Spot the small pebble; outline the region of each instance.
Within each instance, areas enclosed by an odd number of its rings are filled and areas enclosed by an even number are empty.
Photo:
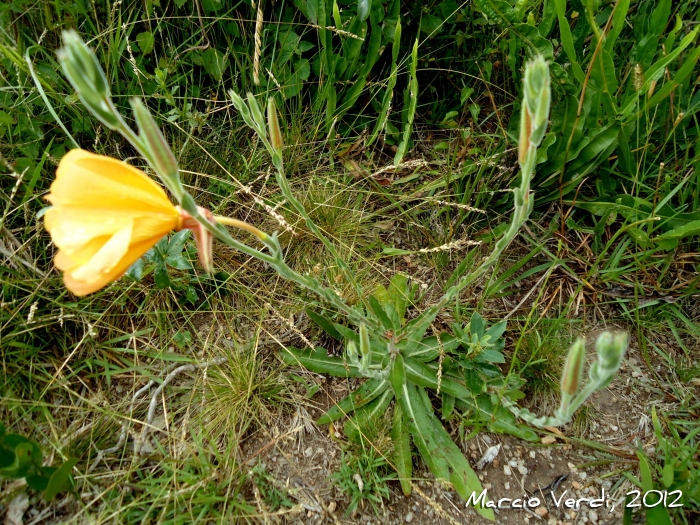
[[[336,502],[333,501],[328,504],[328,509],[329,513],[333,513],[336,510],[337,506]]]
[[[504,484],[504,488],[507,490],[510,490],[510,484],[509,482],[505,482]]]
[[[597,523],[598,519],[598,516],[597,511],[596,511],[592,509],[590,511],[589,509],[588,516],[589,518],[592,523]]]
[[[575,480],[573,480],[571,484],[574,489],[579,490],[582,488],[582,485],[578,482]]]
[[[546,507],[537,507],[534,512],[539,516],[542,518],[544,518],[548,516],[548,511]]]
[[[530,459],[531,458],[533,459],[536,458],[536,451],[533,450],[529,452]]]
[[[413,513],[409,511],[405,516],[404,520],[405,520],[406,523],[410,523],[413,519],[414,518],[414,514]]]
[[[310,445],[304,452],[304,454],[307,458],[312,456],[313,454],[313,449]]]
[[[510,476],[512,475],[512,471],[509,465],[505,464],[503,469],[506,476]]]
[[[556,442],[556,438],[553,436],[543,436],[545,437],[541,438],[541,443],[544,444],[553,444]]]
[[[524,466],[520,465],[522,466],[518,466],[517,468],[520,474],[524,476],[527,475],[528,471],[528,469]]]

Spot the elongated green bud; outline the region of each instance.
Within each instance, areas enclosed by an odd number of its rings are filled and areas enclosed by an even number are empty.
[[[572,346],[567,356],[564,367],[561,380],[561,389],[562,393],[572,396],[578,391],[585,362],[585,343],[583,338],[579,338]]]
[[[252,93],[248,92],[247,95],[247,100],[250,111],[253,121],[255,124],[255,129],[262,138],[267,138],[266,128],[265,124],[265,120],[261,109],[256,98]]]
[[[529,151],[538,147],[544,137],[546,130],[551,101],[551,92],[549,68],[547,63],[543,57],[538,55],[526,65],[524,77],[524,95],[521,115],[519,149],[519,160],[521,164],[525,164]],[[534,164],[534,151],[532,160]]]
[[[93,51],[89,49],[78,34],[72,30],[62,32],[64,46],[57,53],[61,68],[85,106],[104,124],[111,129],[117,129],[122,126],[123,122],[111,99],[111,95],[106,77]]]
[[[150,112],[139,98],[131,98],[130,103],[140,131],[139,138],[145,154],[149,162],[163,182],[173,194],[175,198],[179,201],[184,193],[180,177],[178,163],[170,147]]]
[[[599,390],[609,385],[620,366],[628,344],[628,335],[624,332],[620,332],[613,334],[606,332],[600,335],[596,343],[596,348],[598,356],[597,362],[592,365],[590,371],[590,376],[591,380],[599,384]]]
[[[371,350],[370,340],[369,333],[367,328],[365,324],[360,324],[359,330],[360,340],[360,351],[363,356],[369,355]]]
[[[276,105],[273,97],[268,97],[267,114],[268,126],[270,137],[270,141],[272,146],[277,153],[281,153],[283,146],[283,140],[276,109]]]

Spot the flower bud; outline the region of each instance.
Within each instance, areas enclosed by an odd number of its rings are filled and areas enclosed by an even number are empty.
[[[600,335],[596,343],[596,347],[598,355],[598,360],[600,371],[604,373],[614,374],[618,370],[627,347],[628,341],[627,333],[623,332],[619,332],[614,335],[608,332],[606,332]]]
[[[111,95],[106,77],[93,51],[88,48],[77,33],[71,30],[63,32],[64,47],[58,51],[58,58],[64,73],[86,107],[102,122],[111,129],[116,129],[122,125],[122,121],[111,100]]]
[[[561,380],[561,392],[572,396],[578,391],[581,380],[582,373],[585,362],[585,343],[583,338],[579,338],[572,346],[566,359]]]
[[[130,101],[140,132],[139,137],[141,141],[144,153],[154,170],[179,202],[184,192],[180,179],[178,163],[170,147],[151,114],[140,99],[133,97]]]
[[[270,141],[273,148],[278,152],[282,151],[283,145],[283,140],[281,131],[278,120],[275,102],[273,96],[268,98],[267,112],[268,126],[270,137]]]
[[[534,155],[533,149],[539,146],[545,135],[550,107],[551,97],[550,77],[549,68],[544,58],[538,55],[526,65],[524,77],[524,95],[521,114],[519,145],[519,163],[524,166],[530,155]],[[531,161],[534,168],[534,157]]]
[[[361,324],[359,329],[360,333],[360,351],[363,356],[369,355],[371,350],[369,333],[366,325]]]

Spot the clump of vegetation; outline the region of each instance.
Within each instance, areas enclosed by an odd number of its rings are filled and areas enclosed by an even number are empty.
[[[639,509],[648,523],[688,522],[698,510],[697,371],[700,319],[697,312],[700,199],[698,168],[698,3],[655,0],[517,2],[509,0],[422,3],[309,1],[283,7],[263,2],[235,5],[213,0],[40,3],[15,0],[0,5],[0,383],[0,416],[16,433],[5,450],[1,470],[45,494],[69,488],[71,471],[79,494],[100,494],[81,505],[75,520],[189,523],[287,512],[290,501],[263,469],[253,475],[263,506],[250,499],[246,442],[262,436],[276,446],[287,409],[308,403],[295,390],[289,365],[363,382],[317,421],[342,423],[348,440],[338,480],[354,507],[386,501],[392,468],[405,493],[411,492],[412,464],[420,455],[437,477],[452,482],[462,495],[481,486],[454,435],[454,423],[535,441],[538,426],[565,421],[593,390],[609,383],[623,339],[599,341],[598,356],[588,356],[573,336],[605,321],[630,331],[639,373],[665,395],[651,416],[655,443],[636,451],[630,439],[623,471],[610,471],[617,487],[624,479],[644,490],[683,491],[682,507]],[[43,201],[60,161],[76,147],[124,160],[160,177],[192,227],[162,238],[127,271],[128,276],[84,298],[68,293],[51,263],[56,251],[42,225]],[[57,54],[65,30],[75,30],[92,47],[105,75],[84,74],[91,57],[65,78]],[[549,117],[542,112],[543,83],[528,91],[528,60],[542,55],[553,78]],[[547,419],[520,409],[524,396],[558,397],[563,392],[559,414]],[[38,442],[46,452],[70,449],[74,457],[54,472],[37,451]],[[584,435],[597,412],[585,404],[573,416],[573,433]],[[320,388],[335,399],[327,382],[304,375],[309,395]],[[196,205],[240,228],[229,234]],[[319,326],[331,355],[319,347],[307,320]],[[17,463],[24,446],[32,449],[32,461]],[[438,440],[447,452],[433,454],[426,444]],[[211,235],[224,242],[207,252]],[[257,229],[280,230],[278,238]]]

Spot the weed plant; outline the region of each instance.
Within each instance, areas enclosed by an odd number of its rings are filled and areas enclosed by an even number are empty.
[[[67,293],[52,266],[48,238],[36,218],[58,162],[75,144],[148,168],[134,148],[88,113],[60,72],[55,54],[63,29],[77,28],[103,63],[118,109],[125,114],[131,96],[143,97],[179,160],[184,184],[200,204],[222,214],[284,231],[267,209],[276,208],[301,234],[282,237],[287,259],[303,274],[320,264],[323,279],[354,305],[358,296],[327,252],[323,252],[271,179],[268,156],[231,106],[226,90],[275,96],[283,114],[284,162],[293,191],[351,267],[365,290],[372,293],[398,270],[424,282],[408,309],[409,320],[430,305],[453,273],[475,266],[509,221],[512,209],[523,65],[535,50],[548,58],[554,74],[551,126],[538,156],[534,218],[502,258],[485,288],[469,286],[438,320],[438,332],[452,332],[452,317],[465,327],[476,308],[494,324],[512,311],[533,281],[540,287],[511,315],[502,369],[526,378],[525,392],[556,389],[561,353],[549,346],[552,339],[569,344],[572,317],[598,316],[591,304],[601,305],[610,320],[629,327],[651,377],[680,401],[676,410],[657,414],[656,448],[645,452],[628,479],[642,487],[688,487],[684,510],[668,509],[673,520],[688,524],[697,510],[697,401],[699,315],[695,306],[698,283],[697,61],[696,4],[690,1],[548,2],[527,4],[488,0],[463,5],[449,0],[433,4],[303,2],[286,6],[260,1],[262,24],[256,26],[257,7],[213,1],[36,3],[14,0],[0,5],[0,349],[2,355],[0,417],[10,431],[30,437],[56,465],[75,456],[77,489],[91,498],[64,510],[63,520],[132,523],[150,519],[178,523],[244,518],[260,512],[246,488],[247,473],[238,463],[240,437],[299,400],[266,344],[251,347],[253,359],[221,343],[229,336],[248,342],[290,331],[289,326],[263,306],[268,302],[296,324],[306,304],[345,327],[350,323],[340,314],[249,258],[220,245],[215,253],[218,272],[209,278],[196,271],[192,241],[186,238],[175,266],[155,255],[143,261],[143,270],[81,300]],[[169,368],[224,356],[231,360],[167,386],[159,400],[170,414],[156,422],[170,425],[151,435],[154,456],[134,459],[127,443],[89,474],[96,452],[114,446],[124,421],[146,421],[147,403],[129,404],[134,392]],[[351,171],[336,153],[356,143],[364,128],[368,137]],[[375,174],[393,161],[409,130],[402,163],[423,159],[428,164]],[[419,253],[464,238],[482,240],[487,246]],[[380,457],[390,457],[379,437],[369,436]],[[474,412],[464,410],[469,425],[487,427]],[[202,402],[214,417],[208,425],[198,410]],[[411,120],[407,100],[416,104]]]

